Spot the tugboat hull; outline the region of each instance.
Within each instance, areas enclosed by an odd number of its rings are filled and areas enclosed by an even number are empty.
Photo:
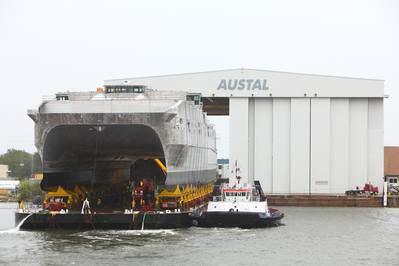
[[[248,228],[262,228],[267,227],[276,226],[280,225],[280,221],[285,215],[279,211],[274,209],[270,209],[270,216],[268,216],[264,213],[250,212],[206,212],[202,213],[199,217],[193,217],[192,222],[194,226],[203,227],[224,227],[228,228],[235,227],[250,229]]]

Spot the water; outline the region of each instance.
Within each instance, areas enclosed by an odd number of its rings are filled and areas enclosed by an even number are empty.
[[[144,213],[142,223],[141,229],[143,232],[144,228],[145,222],[146,213]]]
[[[32,213],[26,216],[26,217],[22,219],[16,227],[15,229],[18,230],[20,230],[21,227],[28,218],[34,214],[35,213]]]
[[[180,230],[92,231],[81,232],[71,231],[29,232],[13,230],[15,204],[0,204],[0,265],[201,265],[372,265],[399,265],[399,209],[349,208],[311,208],[281,207],[286,215],[284,219],[285,226],[273,228],[246,230],[236,229],[209,229],[193,228]]]

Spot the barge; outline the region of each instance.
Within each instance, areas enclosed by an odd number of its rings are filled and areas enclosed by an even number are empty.
[[[133,230],[156,229],[164,229],[187,228],[191,226],[191,218],[188,212],[150,212],[122,213],[100,213],[92,214],[70,213],[29,213],[19,212],[15,214],[15,223],[19,230],[50,230],[54,229],[73,230]]]

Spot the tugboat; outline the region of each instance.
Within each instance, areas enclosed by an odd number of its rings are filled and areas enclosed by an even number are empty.
[[[260,228],[280,225],[280,221],[284,217],[283,213],[276,209],[268,207],[267,200],[260,185],[259,181],[254,181],[254,185],[244,184],[240,184],[241,177],[236,175],[236,183],[232,186],[226,185],[222,185],[215,191],[219,191],[219,195],[213,196],[209,202],[205,211],[193,215],[192,222],[194,226],[203,227],[227,227],[252,228]]]

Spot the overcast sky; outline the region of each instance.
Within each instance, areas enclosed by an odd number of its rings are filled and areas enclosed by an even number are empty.
[[[271,70],[385,79],[385,93],[391,96],[385,102],[385,145],[399,145],[399,1],[336,1],[231,1],[170,1],[70,1],[39,1],[0,0],[0,154],[11,148],[24,149],[31,152],[35,150],[33,143],[33,122],[26,116],[26,110],[38,108],[42,96],[65,90],[94,90],[105,79],[213,70],[242,67]],[[228,156],[228,119],[213,118],[217,126],[220,158]]]

